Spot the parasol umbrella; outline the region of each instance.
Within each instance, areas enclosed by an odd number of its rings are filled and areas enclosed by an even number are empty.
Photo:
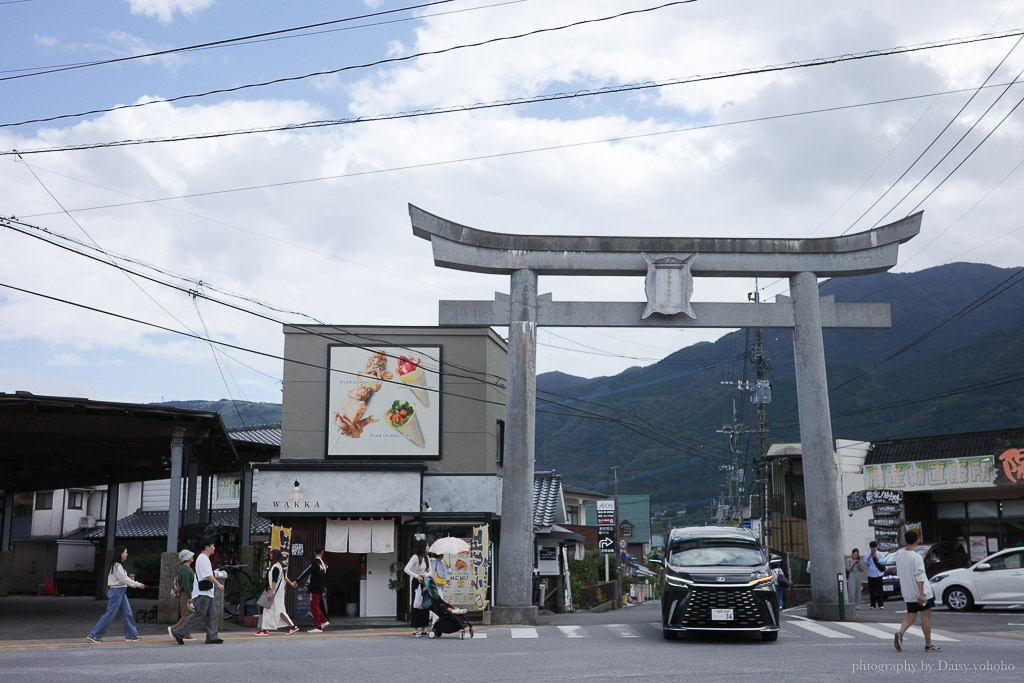
[[[441,555],[465,553],[470,551],[470,545],[461,539],[452,537],[445,537],[435,541],[430,544],[430,552]]]

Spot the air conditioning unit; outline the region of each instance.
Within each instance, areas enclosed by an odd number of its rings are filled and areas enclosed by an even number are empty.
[[[91,515],[80,517],[79,526],[80,529],[91,529],[96,527],[96,517]]]

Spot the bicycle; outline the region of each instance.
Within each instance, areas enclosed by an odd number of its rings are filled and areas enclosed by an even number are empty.
[[[251,576],[243,569],[249,565],[243,564],[229,564],[221,566],[217,569],[227,573],[224,583],[224,594],[223,613],[225,618],[232,618],[242,612],[244,617],[244,605],[250,600],[256,597]]]

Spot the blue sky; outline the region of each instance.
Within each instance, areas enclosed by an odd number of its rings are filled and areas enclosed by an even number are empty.
[[[930,190],[922,234],[902,248],[899,270],[915,270],[959,259],[1019,267],[1024,229],[1020,214],[1023,109],[1010,116],[976,152],[968,154],[1024,93],[1014,87],[967,133],[1003,88],[986,89],[958,114],[972,93],[934,94],[1011,81],[1024,65],[1024,47],[1012,50],[1016,37],[867,60],[547,103],[317,129],[102,149],[0,156],[0,216],[17,216],[35,236],[41,229],[132,260],[118,262],[187,289],[227,291],[289,312],[258,310],[278,320],[308,322],[300,313],[334,324],[436,325],[439,299],[490,299],[506,279],[434,268],[428,243],[411,236],[407,203],[484,230],[527,233],[796,237],[833,235],[901,217]],[[636,0],[463,0],[320,28],[304,35],[43,74],[42,68],[111,59],[406,7],[390,0],[307,3],[213,0],[33,0],[0,6],[0,152],[218,132],[471,104],[715,73],[1024,28],[1024,3],[1014,0],[963,2],[694,2],[524,38],[282,84],[28,125],[21,121],[140,103],[389,59],[658,6]],[[207,344],[6,288],[0,288],[0,389],[138,402],[200,398],[280,399],[281,361],[239,350],[214,351]],[[200,300],[0,227],[0,282],[277,356],[283,349],[281,325]],[[537,368],[592,377],[651,362],[723,330],[542,329]],[[643,300],[641,278],[543,278],[540,287],[561,300]],[[744,301],[753,281],[698,280],[695,301]],[[932,95],[907,101],[668,134],[659,133],[918,95]],[[785,292],[785,283],[760,282],[765,299]],[[939,183],[956,164],[970,156],[949,180]],[[966,140],[939,162],[964,132]]]

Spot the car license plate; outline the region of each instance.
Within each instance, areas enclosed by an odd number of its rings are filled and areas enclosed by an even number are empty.
[[[895,587],[896,586],[889,584],[891,585],[887,585],[883,586],[883,590],[886,592],[893,592]]]
[[[711,618],[715,621],[729,621],[733,620],[733,609],[711,609]]]

